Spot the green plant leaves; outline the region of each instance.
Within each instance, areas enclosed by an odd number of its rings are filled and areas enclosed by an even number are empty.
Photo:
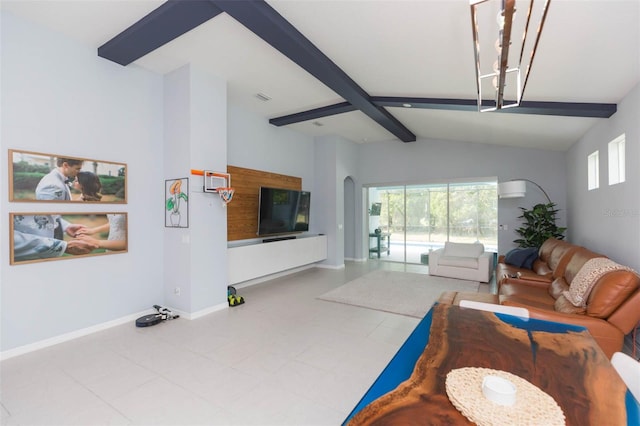
[[[556,215],[559,210],[555,209],[555,203],[549,203],[547,204],[537,204],[530,209],[519,207],[522,211],[522,215],[518,217],[523,222],[522,226],[516,229],[516,233],[522,237],[513,241],[523,248],[532,247],[539,247],[549,238],[563,239],[566,228],[556,226]]]

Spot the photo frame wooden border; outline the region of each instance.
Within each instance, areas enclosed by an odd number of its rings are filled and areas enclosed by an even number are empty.
[[[189,228],[189,178],[183,178],[169,179],[165,180],[165,201],[164,205],[165,217],[165,227],[174,228]]]
[[[82,258],[86,257],[128,253],[128,214],[124,212],[14,212],[9,214],[10,243],[10,264],[14,265],[47,261]]]
[[[9,201],[14,202],[78,203],[127,204],[127,164],[72,156],[8,149],[8,163]],[[59,176],[54,174],[46,178],[50,184],[46,190],[38,189],[39,184],[45,176],[57,167],[57,159],[79,160],[83,162],[81,172],[90,172],[98,176],[100,183],[99,197],[80,193],[78,185],[69,183],[65,184]],[[64,196],[64,186],[68,186],[71,199],[59,199]],[[42,192],[37,194],[37,189]]]

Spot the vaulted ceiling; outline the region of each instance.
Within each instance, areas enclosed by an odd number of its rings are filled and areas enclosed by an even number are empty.
[[[189,62],[227,80],[230,101],[272,122],[313,136],[335,134],[359,143],[386,141],[398,143],[429,138],[565,150],[598,121],[614,113],[616,104],[640,81],[640,0],[552,0],[544,30],[521,107],[496,113],[478,113],[475,105],[476,87],[469,0],[359,0],[227,1],[209,0],[181,1],[48,1],[2,1],[2,9],[63,33],[97,51],[101,56],[129,67],[142,67],[163,75]],[[267,95],[271,100],[260,100],[257,94]]]

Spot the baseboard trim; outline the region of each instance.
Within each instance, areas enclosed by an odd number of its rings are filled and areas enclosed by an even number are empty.
[[[340,265],[333,265],[321,264],[315,266],[319,268],[320,268],[337,270],[346,268],[344,263]]]
[[[268,281],[289,275],[309,269],[320,266],[319,264],[315,263],[307,265],[290,269],[276,273],[256,278],[232,285],[234,288],[239,289],[248,287]]]
[[[194,320],[215,312],[221,311],[229,308],[228,303],[227,302],[209,307],[202,310],[191,313],[184,312],[176,309],[168,308],[173,312],[177,314],[182,318],[189,320]]]
[[[140,312],[102,323],[96,325],[60,335],[15,348],[0,352],[0,361],[2,361],[42,349],[72,340],[82,337],[117,326],[131,322],[142,316],[157,312],[153,308]]]

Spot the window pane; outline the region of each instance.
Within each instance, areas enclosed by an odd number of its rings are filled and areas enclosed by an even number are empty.
[[[450,203],[450,241],[465,242],[474,242],[478,241],[489,247],[497,248],[497,187],[496,182],[491,183],[477,183],[455,184],[450,185],[449,197]]]
[[[587,160],[588,166],[588,190],[598,189],[599,185],[599,151],[596,151],[589,155]]]
[[[625,135],[623,134],[608,144],[608,154],[609,176],[609,185],[617,184],[625,181]]]

